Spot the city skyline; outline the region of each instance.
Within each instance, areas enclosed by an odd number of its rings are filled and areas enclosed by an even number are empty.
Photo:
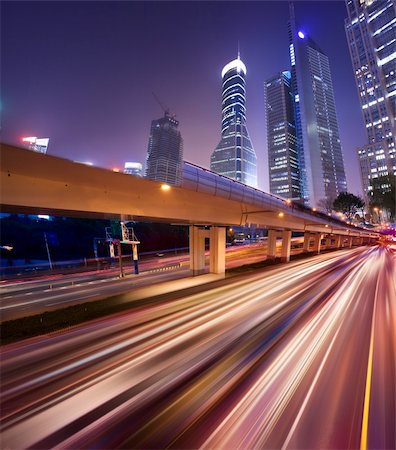
[[[51,139],[50,154],[80,160],[92,160],[97,166],[122,167],[125,161],[145,161],[150,120],[161,112],[151,96],[153,90],[176,112],[184,140],[184,156],[187,161],[209,168],[210,154],[218,143],[219,105],[221,95],[218,88],[220,80],[219,73],[225,60],[233,58],[240,40],[241,57],[249,68],[247,104],[250,135],[257,154],[259,174],[258,179],[259,188],[269,191],[265,121],[265,107],[262,89],[264,80],[283,67],[288,67],[288,2],[251,2],[233,5],[234,14],[242,13],[241,31],[235,32],[235,42],[223,36],[228,16],[221,4],[200,2],[184,3],[118,3],[110,5],[104,2],[69,6],[65,3],[49,4],[6,4],[3,8],[3,49],[13,48],[13,55],[3,56],[3,117],[2,132],[4,141],[20,145],[22,135],[48,135]],[[354,180],[353,175],[357,168],[356,148],[364,143],[365,137],[343,25],[347,15],[344,2],[296,2],[296,16],[327,52],[331,63],[337,67],[333,74],[337,109],[339,115],[341,140],[345,155],[349,185],[352,192],[361,193],[360,180]],[[139,42],[133,39],[143,26],[148,27],[148,36]],[[171,26],[179,16],[184,18],[178,30]],[[162,56],[164,45],[172,45],[174,51]],[[327,20],[326,24],[314,18],[319,10]],[[187,30],[190,34],[180,43],[176,37]],[[332,49],[334,40],[341,42],[336,53]],[[28,43],[22,41],[27,32],[31,37]],[[114,33],[116,23],[122,23]],[[147,54],[148,49],[155,50],[151,55]],[[29,86],[29,90],[23,90],[20,86]],[[169,39],[159,40],[161,34]],[[153,63],[157,70],[149,70]],[[332,38],[327,34],[334,29]],[[36,26],[45,23],[47,28]],[[66,124],[66,133],[61,129]]]

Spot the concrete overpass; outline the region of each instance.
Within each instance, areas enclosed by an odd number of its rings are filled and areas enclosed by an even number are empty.
[[[350,245],[379,238],[379,233],[349,225],[344,222],[256,189],[252,188],[189,163],[185,164],[183,186],[165,189],[161,183],[90,166],[12,146],[2,144],[0,182],[2,211],[7,212],[105,218],[113,218],[123,220],[149,220],[190,225],[190,266],[194,273],[201,273],[205,266],[204,248],[205,238],[210,238],[210,271],[214,273],[225,273],[225,226],[254,225],[268,229],[268,257],[275,257],[276,239],[282,237],[282,260],[290,260],[291,235],[292,231],[304,232],[304,249],[308,251],[310,243],[313,239],[313,252],[319,253],[322,238],[333,239],[338,248],[346,242]]]

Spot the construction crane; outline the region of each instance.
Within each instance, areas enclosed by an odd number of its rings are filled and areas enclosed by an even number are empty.
[[[163,105],[163,103],[153,91],[152,94],[157,103],[158,103],[164,112],[165,116],[169,116],[174,119],[176,116],[176,114],[170,112],[169,106],[168,108],[164,103]]]

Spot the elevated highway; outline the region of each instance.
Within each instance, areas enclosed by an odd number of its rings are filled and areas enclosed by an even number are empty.
[[[75,162],[57,157],[42,154],[12,146],[2,144],[0,181],[2,210],[8,212],[106,218],[138,221],[142,220],[165,221],[169,223],[185,224],[190,226],[190,266],[194,273],[202,272],[204,265],[204,243],[206,238],[210,238],[210,272],[225,273],[225,226],[252,225],[268,228],[268,256],[273,257],[275,253],[276,239],[282,236],[282,259],[287,262],[290,257],[291,232],[296,231],[305,232],[304,249],[309,250],[310,241],[314,240],[312,252],[319,253],[321,238],[333,239],[337,247],[359,243],[364,243],[379,237],[378,233],[346,224],[342,221],[294,204],[265,192],[252,188],[189,163],[185,163],[182,186],[165,189],[161,183]]]

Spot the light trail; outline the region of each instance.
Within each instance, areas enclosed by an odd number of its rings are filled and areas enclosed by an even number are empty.
[[[368,430],[368,424],[370,403],[371,385],[372,380],[373,358],[374,340],[375,326],[375,322],[376,302],[377,296],[375,296],[373,310],[372,321],[370,333],[370,343],[368,359],[367,367],[367,371],[365,391],[363,414],[361,437],[360,444],[360,450],[367,450]]]
[[[365,397],[370,400],[367,417],[367,448],[391,448],[395,440],[395,383],[396,309],[395,254],[387,249],[375,247],[327,254],[243,276],[208,291],[184,296],[166,295],[157,302],[141,305],[132,310],[82,325],[61,334],[24,341],[2,347],[2,438],[4,448],[214,448],[218,449],[275,448],[358,448],[362,434]],[[371,393],[365,395],[371,340],[372,350]]]
[[[82,300],[94,300],[92,293],[92,285],[94,284],[98,299],[113,294],[121,294],[128,291],[133,286],[142,286],[153,283],[158,280],[184,278],[190,276],[188,255],[180,255],[176,256],[168,256],[160,259],[152,258],[141,261],[139,265],[140,269],[140,275],[128,274],[128,278],[119,279],[119,267],[78,273],[44,275],[27,281],[21,280],[16,283],[10,280],[0,287],[1,300],[0,305],[0,316],[3,321],[10,320],[28,315],[39,314],[57,305],[62,306],[66,304],[81,303]],[[241,246],[227,247],[226,252],[226,268],[230,268],[261,261],[266,258],[266,245],[262,243]],[[172,264],[178,263],[180,267],[167,273],[154,273],[150,272]],[[294,245],[301,244],[301,238],[293,238]],[[132,268],[125,265],[124,270],[128,273]],[[292,253],[299,253],[302,249],[293,249]],[[277,245],[277,251],[280,255],[280,241]],[[206,260],[209,265],[209,252],[207,252]],[[104,283],[103,287],[99,287],[97,283]],[[88,289],[77,289],[85,285]],[[27,302],[25,296],[32,296]]]

